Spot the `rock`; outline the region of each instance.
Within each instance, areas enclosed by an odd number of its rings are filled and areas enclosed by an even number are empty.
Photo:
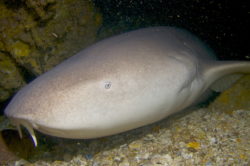
[[[133,150],[137,150],[141,148],[143,146],[142,142],[138,141],[136,141],[129,144],[129,149]]]
[[[9,150],[5,143],[4,139],[2,138],[2,134],[0,134],[0,165],[2,165],[6,164],[10,162],[12,162],[19,159],[16,155]]]
[[[18,89],[24,85],[25,85],[25,82],[16,65],[10,57],[9,57],[5,54],[0,52],[0,92],[0,102],[5,100],[13,93]]]
[[[161,155],[155,154],[157,155],[152,156],[151,163],[152,161],[152,165],[157,166],[162,166],[160,165],[168,166],[172,165],[173,160],[171,156],[167,154],[165,155]]]
[[[41,65],[41,73],[47,71],[60,62],[65,59],[75,54],[79,51],[84,48],[88,45],[95,41],[97,31],[101,24],[102,20],[100,13],[96,13],[93,7],[93,4],[88,1],[71,0],[64,0],[62,1],[57,1],[52,7],[54,11],[54,17],[50,20],[46,22],[44,26],[38,26],[30,31],[36,45],[39,48],[38,55],[42,59],[39,61]]]
[[[49,19],[49,18],[53,16],[53,13],[50,11],[46,10],[47,7],[54,4],[55,2],[55,0],[25,0],[25,3],[30,10],[32,10],[35,16],[43,20]]]
[[[1,78],[0,87],[0,102],[5,100],[13,94],[18,89],[25,84],[24,79],[20,73],[19,67],[26,70],[25,72],[37,76],[47,71],[65,59],[73,55],[90,44],[95,41],[97,31],[102,23],[102,16],[97,11],[91,1],[71,0],[63,0],[59,1],[51,0],[24,0],[22,1],[0,1],[0,67],[0,74]]]
[[[209,107],[215,110],[219,110],[232,115],[233,111],[242,109],[247,110],[249,110],[250,108],[250,75],[246,75],[241,78],[229,89],[228,89],[225,91],[218,97],[216,99]]]

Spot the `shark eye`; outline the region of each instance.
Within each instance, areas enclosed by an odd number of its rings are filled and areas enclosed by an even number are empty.
[[[112,84],[110,81],[106,81],[104,85],[105,89],[110,89]]]

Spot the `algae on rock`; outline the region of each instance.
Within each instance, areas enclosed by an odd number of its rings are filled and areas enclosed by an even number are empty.
[[[2,101],[6,100],[9,96],[22,86],[25,85],[25,82],[23,78],[18,70],[15,63],[12,61],[10,57],[9,57],[5,54],[0,52],[0,91],[0,101]]]
[[[18,66],[37,76],[47,71],[63,60],[75,54],[79,51],[95,41],[97,32],[102,23],[102,17],[94,7],[93,3],[90,1],[72,0],[63,0],[59,1],[51,0],[25,0],[9,1],[5,0],[0,2],[0,53],[1,62],[0,69],[1,73],[0,102],[3,101],[9,97],[14,93],[13,89],[19,89],[25,82],[20,73]],[[15,69],[15,73],[10,73],[3,67],[3,63],[7,63],[6,61],[12,64],[12,68]],[[9,58],[7,61],[6,57]]]
[[[236,110],[249,110],[250,108],[250,75],[246,75],[242,77],[233,85],[233,86],[225,91],[218,97],[216,99],[210,106],[210,108],[212,108],[215,110],[220,110],[229,114],[231,114]]]

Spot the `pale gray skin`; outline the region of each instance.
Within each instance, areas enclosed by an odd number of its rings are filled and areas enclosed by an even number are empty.
[[[209,87],[213,82],[225,75],[240,72],[249,72],[250,62],[217,62],[213,53],[198,39],[186,31],[172,27],[152,27],[138,30],[122,34],[99,42],[84,50],[60,64],[50,71],[40,76],[18,92],[7,107],[5,113],[19,128],[21,124],[28,129],[31,134],[36,146],[37,144],[33,128],[50,135],[68,138],[93,138],[106,136],[126,131],[158,121],[193,104]]]

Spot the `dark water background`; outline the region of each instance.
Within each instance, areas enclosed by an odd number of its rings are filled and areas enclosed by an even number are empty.
[[[240,60],[238,59],[250,60],[250,8],[247,1],[223,0],[94,0],[95,4],[101,11],[104,17],[104,28],[108,29],[116,27],[119,29],[125,28],[127,30],[135,29],[142,27],[161,25],[169,25],[181,27],[187,29],[197,35],[211,47],[216,53],[219,59],[229,59]]]

